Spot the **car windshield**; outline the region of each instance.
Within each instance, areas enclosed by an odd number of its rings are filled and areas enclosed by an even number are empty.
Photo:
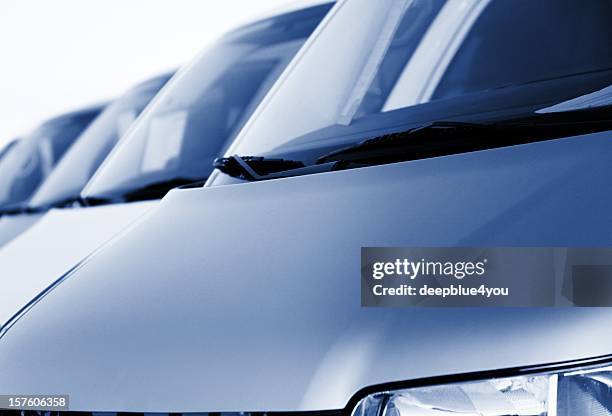
[[[240,128],[265,94],[330,8],[332,4],[323,4],[269,18],[231,32],[209,47],[190,64],[181,70],[111,153],[82,193],[85,199],[120,199],[141,189],[158,185],[206,178],[212,172],[212,160],[221,154],[224,147]],[[153,193],[154,198],[164,196]]]
[[[427,0],[345,0],[339,3],[275,85],[224,155],[252,155],[279,154],[279,149],[296,138],[307,139],[311,133],[334,127],[340,131],[364,118],[426,103],[457,98],[470,93],[492,92],[509,87],[578,74],[594,73],[612,68],[612,0],[513,0],[449,0],[442,2]]]
[[[14,146],[17,142],[17,139],[14,139],[4,146],[0,151],[0,161],[4,158]]]
[[[29,206],[35,208],[52,206],[70,202],[78,198],[82,189],[121,137],[140,113],[168,80],[172,74],[166,74],[138,85],[117,99],[103,111],[97,119],[84,131],[50,175],[31,198]]]
[[[99,113],[101,108],[97,108],[60,117],[45,123],[18,141],[0,163],[0,209],[8,209],[22,206],[50,173],[61,158],[74,141]]]

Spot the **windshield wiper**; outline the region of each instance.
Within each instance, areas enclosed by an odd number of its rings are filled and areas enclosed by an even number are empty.
[[[300,161],[252,156],[233,156],[215,159],[213,166],[229,176],[249,181],[257,181],[391,163],[435,157],[537,142],[612,129],[612,115],[608,109],[593,109],[569,113],[537,114],[526,117],[487,123],[452,121],[435,121],[404,131],[387,134],[367,139],[355,145],[328,153],[318,158],[315,164],[307,165]]]
[[[277,159],[253,156],[242,156],[234,155],[229,157],[217,158],[213,161],[213,167],[230,176],[244,180],[253,181],[268,179],[271,174],[297,169],[304,168],[304,162],[284,159]]]
[[[85,206],[84,200],[78,195],[72,196],[63,198],[48,204],[44,206],[36,207],[28,207],[31,209],[39,210],[39,211],[52,209],[53,208],[66,208],[81,207]]]
[[[0,210],[0,216],[11,216],[16,215],[29,214],[38,212],[38,211],[29,207],[23,206],[18,206],[14,207],[10,207],[6,208]]]
[[[0,216],[9,216],[29,214],[33,214],[42,212],[46,211],[46,209],[35,207],[31,207],[27,205],[22,203],[23,204],[15,204],[6,206],[0,210]]]
[[[146,184],[141,186],[130,187],[125,190],[111,194],[102,196],[96,196],[80,197],[79,201],[84,206],[97,206],[140,201],[160,199],[164,197],[169,191],[175,188],[190,185],[203,185],[207,178],[203,177],[192,178],[186,177],[177,177]]]
[[[88,207],[104,205],[108,205],[110,204],[124,202],[120,199],[111,198],[93,197],[80,197],[81,201],[84,207]]]
[[[369,139],[352,146],[334,151],[319,158],[316,163],[338,162],[336,169],[341,169],[421,159],[530,143],[612,129],[611,112],[590,110],[569,115],[560,113],[532,116],[518,119],[492,123],[469,123],[449,121],[437,121],[409,130],[385,135]]]
[[[417,153],[422,157],[456,153],[460,148],[465,151],[474,150],[473,141],[475,137],[489,136],[494,130],[492,126],[485,124],[445,121],[437,121],[402,132],[383,135],[362,141],[356,145],[331,152],[317,159],[316,164],[306,166],[302,161],[268,158],[257,156],[241,156],[237,155],[215,159],[213,166],[229,176],[248,181],[259,181],[322,172],[347,169],[367,165],[391,163],[402,160],[407,160],[405,153],[406,147],[411,147],[410,153],[414,159]],[[469,138],[469,144],[457,139],[460,133]],[[422,135],[426,140],[406,140],[407,135],[412,139]],[[433,138],[437,135],[438,139]]]
[[[121,199],[126,202],[131,202],[147,200],[160,199],[164,197],[169,191],[180,186],[189,185],[199,182],[203,182],[208,178],[202,177],[195,178],[183,177],[177,177],[148,184],[125,192],[120,195]],[[89,198],[86,202],[91,205],[99,205],[108,200],[100,198]]]
[[[435,155],[454,154],[461,150],[466,151],[475,150],[475,140],[496,135],[494,126],[489,124],[470,123],[447,121],[436,121],[409,130],[387,134],[367,139],[357,144],[328,153],[318,158],[316,163],[323,163],[332,161],[345,163],[367,162],[390,163],[394,161],[405,160],[406,152],[416,157],[417,153],[422,158]]]

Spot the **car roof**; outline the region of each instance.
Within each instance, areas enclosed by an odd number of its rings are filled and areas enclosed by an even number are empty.
[[[234,28],[226,32],[224,36],[233,34],[257,25],[267,20],[290,14],[297,12],[316,8],[326,6],[330,8],[335,4],[336,0],[299,0],[267,11],[249,19],[239,24],[234,26]]]
[[[70,111],[51,118],[41,123],[41,127],[60,123],[64,123],[69,121],[75,118],[81,117],[94,116],[101,112],[108,104],[109,102],[105,101],[105,102],[98,103],[87,106]]]
[[[239,26],[249,25],[264,20],[280,15],[295,12],[301,10],[323,5],[332,5],[336,3],[336,0],[295,0],[283,5],[269,9],[249,19]]]

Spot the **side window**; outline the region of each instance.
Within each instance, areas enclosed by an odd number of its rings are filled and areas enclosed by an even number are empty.
[[[473,92],[611,68],[612,64],[612,0],[492,0],[477,21],[453,59],[434,94],[432,99],[447,98]]]

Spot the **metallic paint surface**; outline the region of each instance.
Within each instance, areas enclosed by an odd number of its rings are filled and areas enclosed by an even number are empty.
[[[601,308],[533,309],[476,309],[360,308],[360,247],[365,246],[606,246],[612,245],[611,132],[410,162],[245,184],[172,191],[147,218],[93,256],[11,326],[0,340],[0,392],[70,392],[72,410],[173,411],[292,411],[342,408],[357,390],[373,384],[431,376],[546,363],[604,355],[612,352],[612,310]]]
[[[34,297],[78,262],[127,226],[155,205],[155,201],[142,203],[122,204],[85,208],[61,209],[51,210],[38,222],[18,237],[0,249],[0,326],[4,323]]]
[[[0,248],[5,245],[32,226],[41,218],[43,214],[28,214],[26,215],[17,215],[3,216],[0,220]]]

